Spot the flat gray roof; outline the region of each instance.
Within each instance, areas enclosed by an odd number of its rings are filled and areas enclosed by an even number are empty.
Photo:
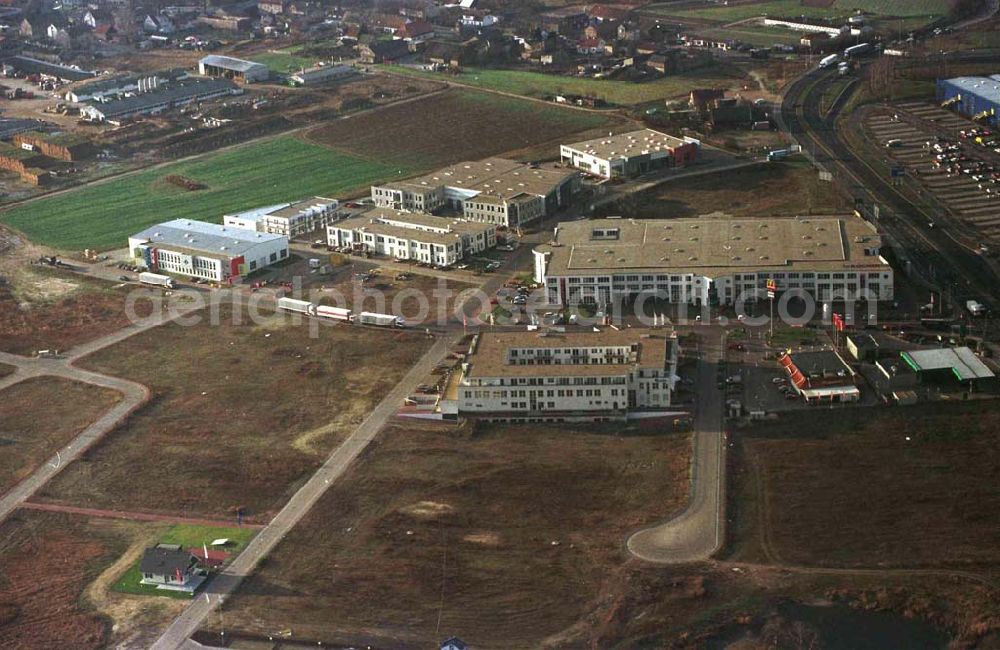
[[[399,211],[389,208],[375,208],[358,215],[335,223],[330,226],[344,230],[356,230],[420,241],[450,245],[459,240],[462,235],[475,235],[495,229],[495,225],[454,218],[442,217],[421,213]],[[411,224],[416,227],[396,224]]]
[[[130,239],[141,240],[167,248],[173,247],[212,254],[217,256],[238,257],[259,244],[276,240],[285,240],[283,236],[186,219],[176,219],[146,229],[134,235]]]
[[[564,222],[558,225],[552,243],[539,246],[535,249],[549,254],[547,275],[557,275],[659,271],[691,273],[707,276],[720,273],[772,269],[844,270],[889,267],[878,257],[865,254],[864,249],[880,247],[881,239],[874,228],[860,217],[837,217],[756,218],[737,219],[708,217],[681,219],[601,219]]]
[[[994,373],[967,347],[959,347],[957,348],[949,348],[903,351],[900,356],[915,370],[922,371],[944,370],[950,369],[959,380],[983,379],[995,377]]]
[[[668,152],[679,146],[686,144],[685,140],[651,129],[644,129],[635,131],[563,145],[574,150],[595,156],[601,159],[622,159],[657,152]]]

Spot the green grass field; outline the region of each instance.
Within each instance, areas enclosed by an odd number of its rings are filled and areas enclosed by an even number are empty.
[[[696,18],[726,22],[737,21],[764,15],[787,18],[803,16],[810,18],[843,18],[859,10],[875,17],[893,16],[900,17],[927,17],[932,19],[940,17],[947,13],[947,0],[836,0],[830,8],[803,6],[800,0],[767,0],[763,2],[726,6],[722,5],[675,9],[670,5],[649,5],[642,11],[657,15]]]
[[[279,73],[291,73],[299,71],[302,68],[308,68],[313,66],[316,62],[315,58],[306,57],[298,55],[290,50],[278,50],[274,51],[262,52],[251,56],[249,60],[266,65],[272,72]]]
[[[21,231],[38,243],[68,250],[91,248],[102,250],[125,247],[128,235],[163,221],[184,217],[220,223],[224,213],[316,195],[338,196],[401,172],[405,175],[413,171],[340,153],[290,137],[284,136],[184,162],[176,163],[45,198],[0,213],[0,221]],[[162,180],[169,175],[180,175],[209,186],[205,190],[185,191]]]
[[[689,73],[665,77],[642,83],[565,76],[528,71],[467,68],[456,77],[416,69],[395,66],[385,69],[398,73],[439,80],[453,80],[458,83],[530,97],[543,98],[558,94],[570,94],[594,96],[611,104],[627,106],[686,95],[693,87],[730,87],[740,76],[738,72],[715,68],[696,70]]]

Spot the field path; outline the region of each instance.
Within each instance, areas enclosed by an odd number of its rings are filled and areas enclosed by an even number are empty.
[[[25,502],[20,505],[20,509],[65,513],[97,518],[116,519],[135,521],[164,522],[175,524],[185,524],[223,528],[237,527],[233,520],[224,520],[179,516],[163,513],[156,513],[133,511],[111,510],[71,506],[57,503],[31,502]],[[243,523],[240,527],[256,529],[264,528],[262,524]]]
[[[70,353],[58,358],[29,358],[0,351],[0,362],[13,366],[18,370],[0,381],[0,390],[33,377],[55,376],[98,386],[119,392],[124,398],[87,427],[65,446],[7,492],[0,497],[0,522],[40,490],[65,467],[108,433],[120,425],[150,398],[149,389],[144,385],[128,380],[109,376],[75,367],[73,363],[84,356],[118,343],[132,336],[171,321],[192,311],[195,307],[182,307],[173,312],[159,314],[107,336],[73,348]]]
[[[398,409],[400,404],[449,352],[459,338],[445,335],[438,340],[371,412],[368,416],[332,454],[310,479],[298,490],[271,521],[222,572],[209,583],[204,598],[196,598],[170,626],[153,646],[154,650],[171,650],[184,646],[213,610],[251,574],[262,559],[269,554],[334,483],[345,474],[354,461],[368,446]]]

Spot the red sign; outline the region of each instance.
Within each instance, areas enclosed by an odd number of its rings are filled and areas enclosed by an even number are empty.
[[[845,326],[843,318],[839,313],[833,313],[832,317],[832,321],[834,326],[837,331],[843,331]]]

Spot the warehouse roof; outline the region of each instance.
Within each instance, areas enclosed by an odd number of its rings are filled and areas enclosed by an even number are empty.
[[[305,84],[321,81],[342,76],[346,76],[356,72],[355,68],[347,65],[334,65],[309,68],[291,75],[292,79]]]
[[[282,236],[187,219],[176,219],[146,229],[134,235],[130,239],[140,240],[152,244],[156,244],[164,248],[177,248],[231,258],[240,256],[261,243],[287,239]]]
[[[184,68],[173,68],[160,71],[148,73],[121,74],[89,81],[76,86],[73,90],[77,95],[95,94],[117,89],[136,84],[139,80],[154,77],[171,80],[182,78],[188,74]]]
[[[996,104],[1000,105],[1000,81],[991,77],[969,76],[952,78],[945,80],[962,91],[980,97]]]
[[[398,211],[390,208],[376,208],[355,216],[338,222],[332,226],[345,230],[357,230],[406,239],[449,245],[456,243],[464,234],[473,236],[496,229],[494,225],[460,219],[441,217],[422,213]]]
[[[664,334],[633,328],[625,330],[613,330],[558,333],[548,332],[541,334],[534,332],[484,332],[479,335],[474,350],[467,360],[464,377],[554,376],[615,376],[624,374],[636,367],[663,369],[666,365],[668,336]],[[511,363],[509,353],[510,349],[541,348],[591,348],[628,346],[632,348],[627,363],[547,364],[529,364],[523,365]]]
[[[69,81],[75,81],[95,77],[97,72],[84,70],[25,56],[12,56],[7,62],[22,72],[48,74]]]
[[[194,98],[226,92],[235,92],[239,87],[227,79],[205,79],[199,78],[186,80],[175,84],[162,86],[153,91],[106,102],[88,102],[89,107],[99,112],[106,118],[141,112],[162,104],[174,103],[187,101]]]
[[[967,347],[959,347],[957,348],[949,348],[905,351],[901,353],[902,358],[915,370],[919,372],[950,369],[960,381],[991,378],[996,375]]]
[[[227,56],[211,54],[202,58],[199,62],[205,65],[241,72],[247,72],[254,70],[267,69],[266,65],[259,63]]]
[[[710,276],[732,271],[773,269],[844,270],[887,267],[880,257],[865,253],[880,247],[881,239],[874,227],[862,219],[850,216],[752,219],[706,218],[660,220],[610,219],[586,220],[559,223],[552,242],[534,249],[548,255],[547,275],[563,275],[661,270]]]
[[[657,152],[668,152],[679,146],[686,144],[685,140],[650,129],[644,129],[565,145],[569,148],[589,154],[601,159],[622,159]]]
[[[522,193],[545,196],[568,178],[578,174],[575,170],[541,168],[516,161],[502,158],[488,158],[483,160],[462,162],[416,178],[400,182],[386,183],[383,187],[417,190],[426,190],[442,187],[467,191],[470,196],[479,193],[510,196]]]

